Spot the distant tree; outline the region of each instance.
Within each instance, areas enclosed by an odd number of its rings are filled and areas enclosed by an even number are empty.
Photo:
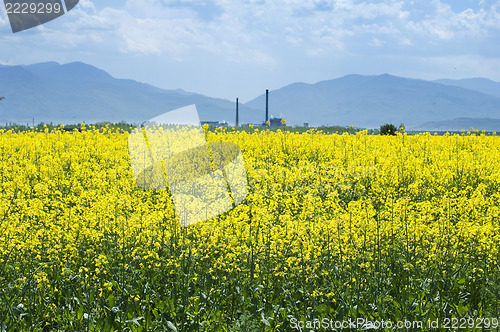
[[[380,127],[380,135],[396,135],[397,129],[393,124],[385,124]]]

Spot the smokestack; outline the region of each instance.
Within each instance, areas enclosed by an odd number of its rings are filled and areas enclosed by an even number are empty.
[[[266,114],[265,121],[267,125],[268,119],[269,121],[268,117],[269,107],[268,109],[269,103],[268,105],[269,99],[269,91],[270,90],[266,89]]]
[[[236,99],[236,127],[240,126],[239,125],[239,101],[237,97]]]

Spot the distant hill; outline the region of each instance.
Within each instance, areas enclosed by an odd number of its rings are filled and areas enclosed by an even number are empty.
[[[433,82],[443,84],[445,85],[456,86],[464,88],[471,90],[480,92],[500,98],[500,82],[495,82],[491,80],[483,78],[470,78],[466,79],[455,80],[449,79],[440,79]]]
[[[456,86],[450,86],[422,80],[403,78],[386,74],[377,76],[350,75],[331,80],[319,82],[314,84],[295,83],[269,93],[270,114],[277,116],[281,115],[286,119],[288,124],[300,124],[307,122],[312,125],[328,124],[333,125],[351,125],[369,128],[378,128],[381,124],[390,123],[397,125],[404,123],[407,128],[416,127],[431,121],[439,121],[458,118],[500,118],[500,98]],[[265,95],[262,95],[244,105],[255,108],[265,104]]]
[[[55,62],[48,62],[25,66],[0,66],[0,95],[7,98],[0,103],[0,124],[7,122],[30,123],[34,117],[36,122],[70,123],[107,121],[116,122],[123,121],[138,123],[179,107],[196,104],[201,120],[225,120],[231,123],[235,122],[235,103],[227,100],[213,98],[180,90],[165,90],[131,80],[115,79],[104,71],[84,63],[77,62],[61,65]],[[257,122],[257,112],[241,104],[240,111],[240,122]]]
[[[482,130],[493,132],[496,131],[500,132],[500,119],[484,118],[456,118],[458,119],[439,121],[434,121],[425,123],[413,129],[417,130],[440,131],[459,131],[463,130],[468,131],[472,128]]]

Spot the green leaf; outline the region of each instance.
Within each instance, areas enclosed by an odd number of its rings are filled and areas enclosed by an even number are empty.
[[[114,307],[116,303],[116,301],[112,293],[111,295],[109,295],[108,299],[108,303],[110,307]]]
[[[83,307],[79,307],[78,311],[77,312],[77,319],[80,320],[82,319],[84,311]]]

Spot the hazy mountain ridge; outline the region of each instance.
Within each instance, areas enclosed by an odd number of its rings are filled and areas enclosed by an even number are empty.
[[[326,124],[352,125],[361,127],[376,128],[384,123],[406,124],[408,128],[432,121],[442,121],[458,118],[500,118],[500,98],[460,87],[447,85],[421,80],[397,77],[387,74],[375,76],[349,75],[336,79],[324,81],[313,84],[299,85],[293,84],[274,91],[270,92],[270,109],[272,114],[281,114],[287,119],[287,123],[295,123],[300,124],[307,122],[313,125]],[[265,96],[261,95],[245,105],[255,108],[263,103]]]
[[[147,84],[125,79],[116,79],[104,71],[83,63],[73,63],[62,65],[52,62],[23,66],[0,66],[0,95],[7,97],[0,105],[0,122],[31,123],[33,118],[38,122],[70,123],[108,121],[116,122],[123,121],[139,123],[171,110],[191,104],[196,104],[201,120],[223,120],[234,122],[234,103],[228,100],[213,98],[180,90],[164,90]],[[250,122],[256,120],[255,111],[241,105],[240,110],[240,119]]]
[[[371,76],[353,74],[335,79],[323,81],[312,84],[297,82],[269,92],[269,114],[278,117],[283,116],[289,125],[301,125],[306,122],[313,126],[324,125],[353,125],[357,127],[376,128],[385,123],[405,124],[407,129],[434,130],[458,130],[472,127],[480,129],[479,124],[500,132],[500,123],[495,120],[500,118],[500,95],[494,95],[500,83],[484,79],[448,80],[428,81],[398,77],[387,74]],[[62,65],[55,62],[48,62],[24,66],[10,66],[0,65],[0,95],[7,98],[0,103],[0,122],[31,123],[33,118],[37,122],[69,123],[107,121],[117,122],[122,121],[138,123],[179,107],[196,104],[201,120],[225,120],[234,124],[235,116],[235,103],[228,100],[213,98],[181,90],[164,90],[147,84],[125,79],[116,79],[101,69],[79,62]],[[260,123],[264,120],[265,104],[265,93],[247,103],[240,105],[240,123]]]
[[[495,82],[491,80],[483,78],[469,78],[467,79],[454,80],[452,79],[442,79],[434,81],[434,82],[445,85],[456,86],[471,90],[480,92],[500,98],[500,82]]]
[[[493,132],[496,131],[500,131],[500,119],[486,118],[459,118],[455,119],[442,121],[433,121],[425,123],[413,129],[417,130],[440,131],[459,131],[463,130],[468,131],[472,129],[470,128]]]

